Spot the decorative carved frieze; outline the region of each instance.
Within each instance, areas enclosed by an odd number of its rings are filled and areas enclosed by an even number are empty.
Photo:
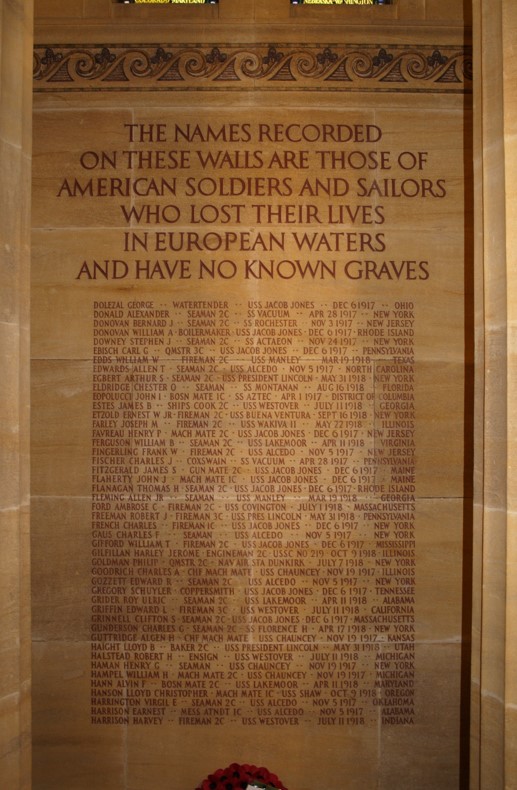
[[[34,91],[137,90],[249,90],[259,80],[261,90],[323,90],[391,92],[472,92],[472,58],[468,48],[446,45],[440,47],[420,45],[312,45],[274,44],[232,45],[221,44],[206,46],[154,44],[110,45],[42,45],[34,49]]]

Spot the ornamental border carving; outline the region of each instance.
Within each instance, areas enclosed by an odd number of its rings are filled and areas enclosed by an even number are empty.
[[[472,89],[472,57],[469,48],[449,45],[438,46],[422,45],[337,44],[317,45],[310,44],[196,45],[139,44],[63,45],[35,46],[33,75],[35,92],[106,91],[129,91],[248,90],[258,87],[262,90],[296,90],[384,92],[470,93]]]

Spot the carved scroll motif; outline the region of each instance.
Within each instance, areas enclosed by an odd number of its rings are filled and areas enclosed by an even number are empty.
[[[472,58],[467,48],[389,45],[262,45],[244,46],[219,44],[209,47],[155,45],[118,45],[92,46],[55,45],[36,46],[34,56],[34,91],[137,90],[249,90],[259,80],[261,90],[309,90],[435,92],[468,93],[472,88]]]

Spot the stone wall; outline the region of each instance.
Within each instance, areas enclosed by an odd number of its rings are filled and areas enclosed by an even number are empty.
[[[466,613],[466,632],[473,624],[471,761],[470,788],[515,787],[515,688],[512,680],[515,655],[513,567],[515,547],[512,537],[514,491],[511,382],[515,375],[512,353],[514,319],[512,301],[514,247],[512,237],[514,207],[515,67],[511,44],[515,37],[515,12],[511,3],[501,2],[484,9],[474,4],[475,51],[484,53],[479,61],[475,130],[475,214],[476,226],[475,327],[476,378],[474,414],[467,423],[467,453],[474,437],[475,453],[472,606]],[[14,789],[30,787],[28,740],[29,683],[28,648],[28,551],[25,515],[28,488],[26,470],[26,376],[27,276],[23,226],[12,220],[13,211],[17,219],[27,217],[27,189],[18,189],[27,175],[29,114],[19,70],[15,75],[4,56],[2,68],[2,102],[9,105],[2,128],[2,159],[5,171],[16,172],[2,213],[9,287],[4,289],[3,323],[9,374],[4,380],[5,400],[3,438],[5,464],[11,471],[2,488],[2,524],[4,543],[2,580],[7,582],[4,599],[2,663],[5,690],[2,700],[2,774]],[[142,41],[140,23],[156,33],[147,40],[165,40],[159,9],[128,9],[105,1],[65,3],[43,0],[36,3],[39,42]],[[416,29],[424,41],[460,42],[463,22],[463,4],[407,1],[385,10],[383,26],[375,28],[380,40],[396,31],[397,42],[413,41]],[[324,24],[314,8],[295,9],[259,4],[246,11],[246,17],[283,25],[283,41],[297,41],[291,19],[303,19],[304,40],[318,42],[335,33],[336,9],[329,9]],[[84,750],[70,744],[71,731],[57,727],[52,736],[61,756],[55,759],[43,757],[43,737],[38,734],[38,787],[56,787],[73,781],[78,788],[87,772],[75,759]],[[226,1],[217,8],[203,8],[205,23],[198,33],[198,41],[211,41],[213,25],[230,23],[239,40],[246,40],[242,3]],[[37,596],[37,627],[54,619],[59,598],[44,570],[45,538],[36,526],[37,585],[47,581],[50,597]],[[17,53],[30,38],[28,17],[23,23],[21,7],[2,4],[3,52],[14,46]],[[67,554],[55,554],[57,568],[68,557],[61,579],[68,579],[69,613],[83,593],[75,588],[70,574],[81,573],[81,555],[75,558],[72,546]],[[347,21],[357,41],[366,41],[365,27],[374,24],[370,9],[352,9]],[[71,688],[85,667],[72,664],[69,656],[63,665],[61,657],[49,673]],[[120,756],[103,763],[109,768],[109,786],[123,787],[117,759],[125,760],[115,737],[111,754]],[[50,678],[38,663],[38,728],[44,727],[41,687]],[[182,8],[179,38],[187,41],[193,18]],[[86,755],[99,757],[98,742],[82,737]],[[64,775],[60,779],[55,772],[65,754]],[[72,523],[79,515],[72,509],[63,524]],[[47,108],[58,108],[60,100],[48,100]],[[469,539],[467,533],[465,561],[469,566]],[[404,21],[404,29],[396,29],[397,20]],[[12,124],[15,118],[24,118],[22,125]],[[84,23],[90,19],[96,34]],[[31,14],[25,2],[24,13]]]
[[[470,574],[471,452],[463,444],[472,409],[472,285],[469,128],[470,58],[459,6],[402,3],[378,8],[297,7],[272,2],[182,8],[104,5],[105,17],[87,4],[76,7],[82,24],[60,17],[59,4],[37,25],[35,72],[33,315],[33,498],[35,778],[43,786],[62,783],[79,757],[87,763],[73,779],[77,788],[99,783],[192,787],[208,772],[233,761],[263,763],[300,790],[315,786],[456,787],[458,772],[465,776],[470,608]],[[50,544],[54,560],[51,567],[43,560]]]
[[[29,280],[31,109],[32,9],[31,2],[2,3],[0,7],[1,86],[0,97],[0,157],[2,176],[2,188],[0,198],[0,224],[2,275],[0,303],[0,344],[2,351],[2,378],[0,386],[1,421],[0,550],[0,599],[1,621],[0,652],[0,771],[5,787],[30,788],[30,706],[29,489],[29,393]]]

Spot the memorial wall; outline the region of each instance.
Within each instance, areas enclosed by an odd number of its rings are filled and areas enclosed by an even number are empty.
[[[32,317],[33,395],[33,567],[35,788],[194,790],[208,774],[233,762],[267,766],[291,790],[458,788],[463,767],[469,612],[469,457],[471,310],[470,210],[465,194],[471,67],[468,48],[446,28],[396,28],[396,7],[366,10],[391,14],[391,26],[348,29],[332,8],[325,27],[310,28],[315,8],[290,9],[289,24],[226,23],[221,7],[201,9],[209,20],[160,30],[134,7],[119,29],[90,26],[78,38],[38,40],[35,52]]]

